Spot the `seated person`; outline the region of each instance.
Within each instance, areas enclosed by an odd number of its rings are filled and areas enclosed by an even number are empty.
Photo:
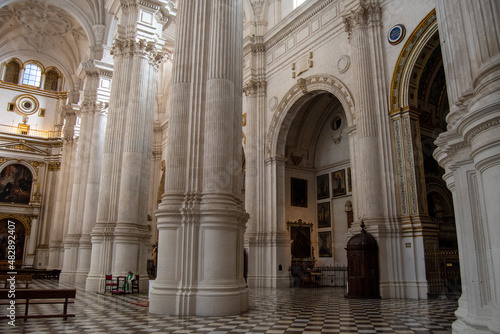
[[[131,293],[131,284],[134,279],[135,279],[135,275],[133,272],[129,271],[125,279],[123,286],[123,291],[126,293]]]

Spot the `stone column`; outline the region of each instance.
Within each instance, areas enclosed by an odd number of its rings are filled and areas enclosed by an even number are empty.
[[[57,188],[54,212],[51,221],[52,221],[50,230],[49,251],[48,269],[61,269],[63,262],[63,241],[66,225],[69,220],[70,203],[72,190],[68,181],[73,179],[73,175],[75,155],[75,148],[74,129],[76,122],[76,113],[72,105],[64,105],[62,113],[65,120],[65,124],[63,130],[63,145],[61,167]]]
[[[395,269],[395,263],[402,263],[400,227],[398,223],[394,181],[391,177],[394,173],[392,157],[393,153],[392,140],[390,136],[386,85],[383,78],[387,77],[383,53],[383,37],[380,5],[375,1],[369,4],[360,4],[343,15],[345,27],[349,35],[352,54],[352,62],[355,99],[355,113],[356,125],[348,132],[353,136],[350,140],[351,156],[355,156],[356,160],[352,170],[356,190],[353,194],[354,208],[354,221],[363,218],[369,232],[378,240],[380,252],[380,292],[383,297],[404,297],[405,293],[401,286],[407,287],[404,277]],[[415,274],[407,280],[415,281]],[[426,284],[424,279],[419,284]]]
[[[375,98],[374,83],[373,62],[371,55],[372,50],[370,44],[368,26],[368,20],[370,13],[367,8],[361,6],[344,17],[344,23],[349,34],[352,53],[354,91],[357,92],[356,101],[357,149],[357,157],[356,180],[363,187],[364,191],[357,195],[358,210],[357,217],[363,217],[366,225],[370,225],[369,221],[373,220],[376,225],[383,216],[383,203],[379,192],[381,188],[380,157],[378,115]]]
[[[237,193],[241,169],[241,73],[242,1],[224,0],[193,0],[179,2],[171,107],[168,134],[165,192],[156,215],[159,232],[158,263],[157,278],[150,293],[150,309],[152,313],[202,316],[237,314],[248,309],[248,294],[243,277],[243,234],[247,217]]]
[[[500,333],[500,288],[500,268],[497,264],[500,253],[500,229],[498,224],[500,191],[500,93],[500,42],[498,38],[500,34],[500,24],[498,14],[500,10],[500,2],[493,0],[476,1],[460,0],[453,4],[443,0],[437,0],[436,9],[451,112],[447,116],[447,131],[441,134],[436,141],[438,147],[433,155],[445,169],[449,180],[448,185],[453,192],[462,282],[462,294],[456,314],[457,318],[452,327],[454,333]]]
[[[157,72],[158,63],[163,60],[161,32],[164,23],[159,1],[135,1],[119,2],[114,14],[118,16],[118,33],[113,45],[112,52],[114,58],[113,79],[105,137],[96,221],[91,233],[92,249],[90,268],[86,283],[86,291],[102,291],[105,274],[124,275],[130,270],[141,277],[140,286],[143,291],[148,285],[146,266],[150,234],[147,224],[147,217],[152,150],[152,143]]]
[[[65,249],[63,270],[59,279],[63,282],[85,282],[90,266],[90,232],[96,219],[97,203],[99,192],[99,186],[106,115],[109,98],[111,72],[108,66],[98,61],[90,61],[81,65],[85,73],[84,89],[82,93],[82,100],[79,114],[81,119],[80,134],[76,159],[74,179],[72,186],[72,200],[68,231],[65,240]]]

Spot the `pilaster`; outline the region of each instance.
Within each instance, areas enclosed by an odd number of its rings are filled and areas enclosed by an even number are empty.
[[[73,194],[68,232],[65,238],[65,252],[63,269],[59,280],[66,282],[85,282],[90,265],[90,232],[96,220],[97,203],[99,195],[99,184],[107,109],[109,104],[109,95],[111,84],[111,67],[99,61],[89,61],[81,65],[85,76],[79,115],[81,120],[80,135],[76,159],[76,166],[72,189]]]
[[[73,173],[75,161],[76,147],[74,136],[77,116],[76,111],[72,105],[64,105],[62,108],[62,113],[65,123],[63,130],[63,144],[61,166],[60,174],[58,181],[56,196],[55,205],[50,232],[48,269],[61,269],[63,264],[63,255],[64,251],[63,246],[64,237],[66,233],[69,217],[71,194],[72,190],[68,181],[73,179]]]

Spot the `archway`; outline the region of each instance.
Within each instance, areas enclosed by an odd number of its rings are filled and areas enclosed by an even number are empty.
[[[401,53],[394,72],[391,90],[391,115],[394,131],[399,185],[400,213],[406,233],[403,237],[412,238],[422,238],[424,253],[415,256],[425,256],[425,276],[427,280],[427,293],[430,298],[443,294],[452,294],[459,295],[461,291],[458,261],[458,247],[456,241],[456,230],[453,212],[452,197],[443,179],[444,171],[431,155],[435,149],[434,142],[441,132],[446,131],[446,119],[449,109],[443,63],[437,27],[436,15],[433,10],[421,23],[409,38]],[[443,214],[446,206],[446,224],[443,223]]]
[[[310,269],[314,267],[330,268],[346,264],[345,245],[345,237],[348,227],[348,215],[345,211],[345,204],[355,202],[353,187],[350,176],[351,166],[350,154],[351,138],[348,134],[353,124],[352,110],[353,101],[349,92],[341,82],[327,74],[299,80],[285,96],[279,105],[271,123],[266,139],[268,167],[272,169],[271,175],[277,178],[271,182],[278,186],[273,195],[273,202],[278,204],[271,216],[276,218],[275,225],[279,233],[281,230],[291,246],[283,249],[291,269],[301,266]],[[299,240],[293,236],[304,236],[303,231],[309,240],[305,243],[309,249],[297,249]],[[329,285],[338,283],[328,279],[329,273],[325,270],[320,275],[321,285]]]

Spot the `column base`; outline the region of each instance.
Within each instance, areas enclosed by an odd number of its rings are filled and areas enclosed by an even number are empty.
[[[149,312],[156,314],[161,314],[181,316],[223,316],[239,314],[248,310],[248,290],[242,287],[230,288],[202,288],[180,291],[176,288],[168,288],[162,287],[160,283],[155,282],[150,291],[150,301]]]

